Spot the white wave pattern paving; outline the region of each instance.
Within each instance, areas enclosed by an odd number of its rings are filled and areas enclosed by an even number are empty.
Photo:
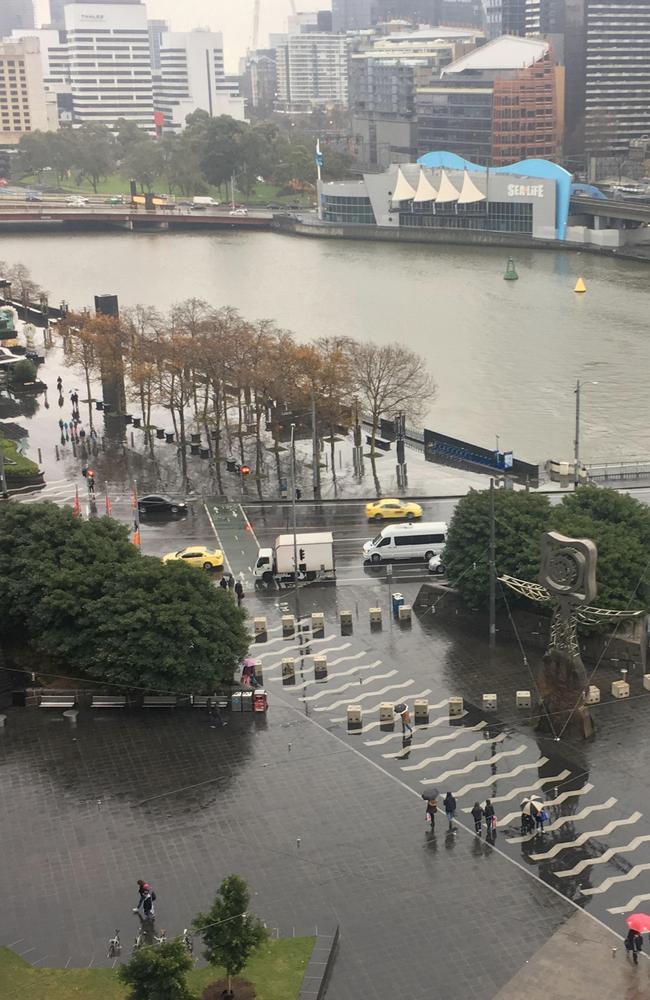
[[[377,720],[367,724],[362,728],[352,730],[353,733],[358,734],[363,733],[384,724]],[[405,692],[404,697],[417,698],[423,698],[427,696],[431,693],[431,689],[426,689],[421,692],[414,693],[410,692]],[[375,705],[364,707],[364,712],[372,712],[377,711],[382,703],[378,701]],[[329,719],[333,723],[339,723],[348,721],[346,716],[342,716]],[[401,700],[398,696],[391,699],[392,703],[397,703]],[[405,682],[405,684],[410,684],[414,681]],[[323,710],[327,710],[325,707]]]
[[[429,757],[420,762],[403,767],[402,771],[410,771],[421,770],[433,763],[439,763],[450,759],[461,754],[472,752],[478,749],[485,747],[487,741],[483,738],[467,746],[454,748],[450,750],[446,753],[437,757]],[[507,738],[507,734],[502,733],[489,740],[490,744],[502,742]]]
[[[503,759],[518,756],[526,751],[525,745],[521,745],[513,749],[498,753],[486,759],[474,761],[462,768],[448,771],[434,778],[419,779],[421,784],[431,784],[438,785],[457,775],[468,774],[480,767],[490,766]],[[496,781],[500,775],[496,774],[491,777],[492,782]]]
[[[569,790],[560,794],[554,799],[542,802],[543,807],[547,808],[558,805],[572,797],[584,795],[593,790],[593,785],[587,783],[579,789]],[[550,781],[561,781],[571,773],[563,770],[560,774],[554,777],[541,779],[541,783],[536,781],[535,786],[531,785],[515,790],[515,794],[525,794],[538,788]],[[521,809],[508,814],[501,818],[500,823],[504,826],[513,821],[520,819],[521,813]],[[468,808],[462,811],[470,813],[472,809]]]
[[[556,843],[549,851],[529,855],[531,860],[538,861],[551,859],[563,850],[577,847],[582,845],[590,839],[594,837],[606,836],[621,826],[634,825],[642,816],[641,812],[636,812],[624,819],[612,821],[600,830],[586,831],[573,841]],[[567,877],[575,872],[572,868],[571,872],[562,873],[556,872],[559,877]],[[596,861],[602,863],[601,859],[589,859],[586,866]],[[620,849],[610,849],[615,853]]]
[[[360,702],[368,698],[379,696],[383,695],[391,691],[400,691],[416,682],[412,679],[392,685],[388,685],[383,688],[376,691],[368,692],[359,695],[355,695],[355,703]],[[334,710],[342,705],[349,703],[349,699],[339,699],[330,705],[324,706],[317,706],[314,710],[318,712],[322,712]]]
[[[423,743],[409,748],[411,753],[429,748],[436,743],[456,739],[464,733],[478,732],[486,728],[487,723],[483,721],[475,725],[468,727],[457,727],[450,733],[432,737]],[[393,759],[401,755],[403,751],[396,753],[385,753],[381,755],[385,759]],[[386,737],[385,739],[374,741],[367,741],[365,745],[375,745],[386,742]],[[439,721],[448,720],[448,715]],[[424,729],[427,727],[424,726],[417,729]],[[390,734],[391,737],[396,734]]]
[[[358,680],[341,685],[336,688],[330,688],[324,689],[313,695],[303,696],[300,700],[307,703],[319,700],[330,695],[341,693],[351,688],[360,686]],[[396,675],[397,671],[393,669],[383,674],[378,674],[368,679],[377,680],[388,679]]]
[[[617,799],[612,797],[605,802],[586,807],[575,814],[570,814],[563,816],[556,820],[545,825],[544,832],[553,832],[558,829],[567,824],[584,819],[589,815],[597,811],[603,811],[613,807],[617,803]],[[532,840],[536,837],[537,833],[535,833],[525,836],[506,838],[507,842],[514,844],[527,842]]]

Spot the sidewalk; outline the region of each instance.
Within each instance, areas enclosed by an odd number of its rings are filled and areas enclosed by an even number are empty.
[[[643,954],[637,967],[627,957],[623,942],[580,910],[563,924],[495,996],[493,1000],[519,1000],[523,997],[542,994],[546,1000],[644,1000],[650,995],[650,964]],[[613,956],[613,948],[618,949]]]

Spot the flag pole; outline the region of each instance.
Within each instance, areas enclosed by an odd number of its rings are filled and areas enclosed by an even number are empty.
[[[321,171],[323,160],[323,158],[320,147],[320,138],[318,138],[316,144],[315,162],[317,169],[317,212],[319,221],[322,221],[321,179]]]

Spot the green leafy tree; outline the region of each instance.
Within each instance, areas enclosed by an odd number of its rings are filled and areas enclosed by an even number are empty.
[[[246,883],[240,876],[233,874],[224,879],[210,909],[205,913],[199,913],[194,921],[194,928],[202,938],[205,947],[204,956],[210,964],[225,968],[228,978],[228,990],[232,991],[232,976],[237,975],[242,971],[252,953],[268,939],[268,932],[257,917],[247,912],[250,901],[250,894]]]
[[[533,581],[538,580],[540,561],[540,541],[543,531],[555,530],[570,537],[584,537],[595,541],[598,551],[597,577],[598,591],[596,605],[616,609],[650,609],[650,574],[647,569],[650,546],[650,510],[634,498],[616,491],[587,486],[565,496],[559,505],[551,506],[546,495],[495,490],[496,556],[497,575],[506,574]],[[458,502],[451,521],[443,559],[451,580],[469,607],[479,609],[487,608],[489,592],[489,490],[471,492]],[[508,601],[518,600],[509,593]]]
[[[457,503],[450,524],[443,559],[450,581],[457,587],[467,607],[481,610],[487,607],[489,594],[489,559],[490,503],[489,490],[477,491],[472,490]],[[497,490],[494,495],[496,531],[496,565],[498,574],[504,573],[525,579],[536,580],[539,573],[540,536],[548,528],[550,505],[548,497],[542,494]]]
[[[133,178],[140,186],[141,191],[152,191],[157,177],[161,174],[163,167],[163,157],[159,145],[150,138],[145,137],[129,145],[125,154],[122,165],[122,172],[129,178]]]
[[[10,372],[10,380],[13,385],[23,385],[26,383],[33,382],[36,378],[37,373],[35,365],[31,360],[24,358],[11,367]]]
[[[99,518],[86,522],[73,516],[72,509],[45,504],[0,508],[0,605],[8,610],[0,618],[0,635],[19,640],[28,635],[32,647],[45,654],[64,672],[80,674],[106,684],[182,693],[210,690],[222,681],[229,681],[248,644],[243,615],[226,592],[213,586],[203,573],[179,563],[163,564],[154,557],[143,557],[129,541],[127,528],[111,519]]]
[[[187,985],[187,975],[192,967],[192,959],[181,940],[177,938],[157,946],[145,947],[135,952],[131,958],[118,969],[118,977],[129,989],[126,1000],[194,1000],[194,995]]]
[[[101,179],[112,173],[115,168],[116,160],[116,149],[114,139],[109,129],[102,125],[93,123],[84,123],[74,134],[74,165],[90,182],[95,193]]]

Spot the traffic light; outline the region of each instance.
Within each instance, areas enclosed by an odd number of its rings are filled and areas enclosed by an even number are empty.
[[[306,554],[304,548],[300,548],[299,551],[299,559],[302,563],[305,559]]]
[[[302,494],[302,490],[298,487],[296,487],[295,492],[295,496],[297,501],[301,500]]]
[[[239,470],[241,475],[246,475],[250,474],[251,470],[249,466],[245,465],[240,465]]]

